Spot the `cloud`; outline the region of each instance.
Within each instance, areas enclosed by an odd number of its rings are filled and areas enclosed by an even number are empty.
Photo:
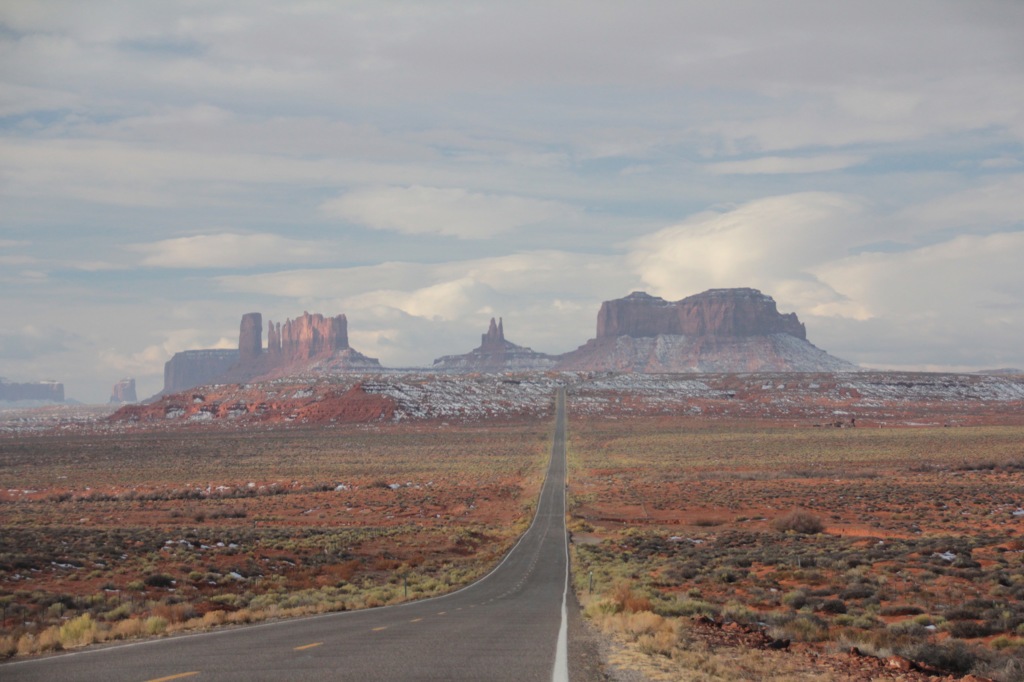
[[[483,239],[524,226],[571,218],[574,212],[566,205],[555,202],[514,196],[479,193],[460,188],[439,188],[414,185],[407,187],[393,187],[358,189],[324,203],[321,208],[327,214],[376,229],[389,230],[407,234],[433,234],[469,239]]]
[[[785,174],[814,173],[840,170],[862,164],[867,160],[867,156],[843,155],[824,156],[803,158],[791,157],[769,156],[748,160],[713,163],[708,166],[709,170],[715,175],[736,174]]]
[[[33,360],[69,351],[76,341],[80,338],[78,334],[63,329],[49,328],[44,328],[34,325],[27,325],[19,329],[0,333],[0,360],[9,361],[22,361]]]
[[[1020,254],[1024,252],[1024,232],[1004,232],[985,235],[961,235],[940,243],[896,253],[868,253],[824,263],[813,269],[817,277],[861,306],[870,316],[862,324],[827,321],[823,327],[825,339],[846,353],[877,366],[912,365],[935,368],[944,362],[953,366],[994,368],[1020,362],[1019,339],[1024,337],[1024,316],[1021,312],[1021,293],[1024,289],[1024,273],[1019,266]]]
[[[788,302],[802,306],[842,303],[842,296],[815,277],[812,270],[821,263],[843,257],[855,246],[872,241],[878,232],[865,218],[867,211],[862,200],[836,193],[802,193],[759,199],[729,210],[700,213],[677,225],[655,232],[628,244],[627,263],[655,294],[674,300],[713,287],[752,286],[784,297]]]
[[[901,218],[937,231],[952,228],[968,228],[974,230],[987,231],[1011,225],[1024,225],[1024,174],[1018,173],[1001,177],[911,206],[901,212]]]
[[[137,244],[126,246],[126,250],[142,254],[141,265],[150,267],[173,268],[233,268],[286,263],[315,263],[331,257],[323,243],[292,239],[272,234],[253,234],[221,233],[169,239],[147,244]]]

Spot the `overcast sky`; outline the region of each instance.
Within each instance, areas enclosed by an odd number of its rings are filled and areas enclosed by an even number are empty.
[[[757,287],[806,323],[810,342],[844,359],[870,367],[942,370],[1024,366],[1024,3],[1014,0],[663,2],[387,2],[214,0],[201,2],[0,1],[0,375],[12,381],[61,380],[70,398],[102,403],[119,377],[134,376],[142,398],[161,390],[163,363],[179,350],[236,346],[239,318],[251,310],[278,321],[310,312],[348,314],[351,346],[389,366],[429,366],[437,356],[473,349],[492,316],[503,316],[508,340],[548,353],[568,352],[592,337],[600,302],[640,290],[674,300],[715,287]]]

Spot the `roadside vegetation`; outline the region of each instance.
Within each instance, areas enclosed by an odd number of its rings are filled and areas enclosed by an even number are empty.
[[[373,607],[447,593],[490,570],[528,524],[550,449],[549,423],[536,423],[479,429],[436,426],[273,431],[245,434],[209,432],[125,436],[19,437],[0,441],[0,658],[65,649],[93,643],[318,613]]]
[[[590,420],[570,430],[570,520],[576,588],[588,616],[656,679],[800,679],[871,678],[870,668],[931,674],[978,675],[1003,682],[1024,679],[1024,429],[1013,427],[890,429],[798,429],[739,424],[720,426],[664,419]]]

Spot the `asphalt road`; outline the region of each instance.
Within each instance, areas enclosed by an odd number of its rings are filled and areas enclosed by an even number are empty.
[[[568,579],[565,516],[565,391],[559,391],[556,400],[556,426],[550,464],[532,525],[499,566],[485,578],[464,589],[442,597],[390,607],[326,615],[80,651],[40,659],[12,662],[0,666],[0,677],[4,682],[74,680],[144,681],[163,680],[452,680],[567,681],[570,657],[566,647],[567,620],[579,620],[571,594],[566,605]],[[573,674],[573,678],[588,679],[590,675]]]

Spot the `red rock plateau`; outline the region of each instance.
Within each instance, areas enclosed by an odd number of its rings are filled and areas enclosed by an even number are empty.
[[[557,363],[557,357],[536,352],[529,348],[517,345],[505,339],[503,321],[491,318],[488,331],[482,335],[479,347],[463,355],[444,356],[434,361],[432,369],[442,371],[469,372],[496,372],[542,370],[549,369]]]
[[[805,328],[794,313],[780,314],[773,299],[757,290],[748,288],[714,289],[673,302],[641,292],[635,292],[625,298],[604,302],[598,314],[597,338],[627,336],[638,338],[664,335],[737,337],[764,336],[779,333],[789,334],[799,339],[806,339]]]
[[[556,369],[630,372],[836,372],[857,370],[856,366],[822,351],[807,341],[805,328],[794,313],[780,314],[773,299],[753,288],[712,289],[672,303],[639,291],[624,298],[603,303],[598,315],[597,336],[576,350],[560,357]]]

